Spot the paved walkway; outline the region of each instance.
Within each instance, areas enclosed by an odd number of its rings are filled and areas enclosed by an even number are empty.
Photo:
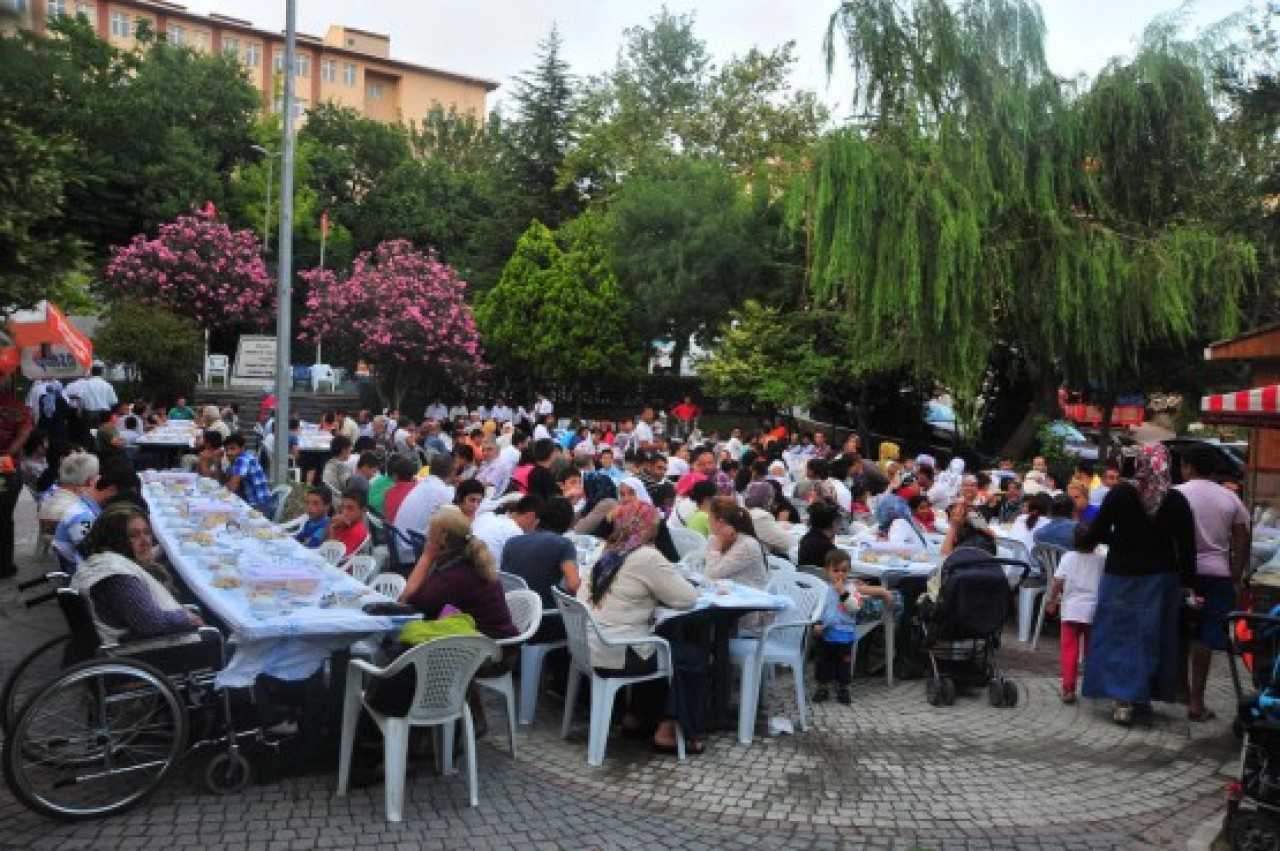
[[[1221,806],[1223,784],[1234,765],[1236,745],[1224,722],[1190,725],[1178,707],[1160,707],[1156,716],[1127,730],[1111,725],[1105,707],[1088,701],[1071,708],[1059,703],[1054,679],[1057,645],[1051,638],[1034,654],[1011,640],[1002,658],[1021,685],[1017,709],[993,710],[983,697],[962,697],[953,708],[927,706],[922,681],[903,682],[888,690],[880,678],[856,681],[853,707],[825,704],[813,707],[808,733],[759,739],[748,748],[726,733],[713,739],[706,755],[681,764],[614,737],[602,768],[592,769],[585,762],[586,718],[580,718],[567,742],[558,738],[559,701],[544,698],[536,725],[520,729],[520,760],[511,762],[497,705],[489,709],[491,735],[480,747],[480,807],[468,808],[464,780],[437,777],[425,767],[411,767],[405,823],[390,826],[383,818],[381,785],[336,798],[331,773],[256,785],[240,796],[221,798],[202,792],[195,763],[141,807],[113,819],[76,825],[54,823],[27,812],[0,786],[0,848],[176,849],[375,848],[581,849],[682,848],[1072,849],[1183,848],[1193,828]],[[55,608],[22,609],[10,582],[0,583],[0,676],[44,635],[60,629]],[[1225,718],[1233,701],[1220,664],[1209,700]],[[20,542],[25,576],[36,574],[29,535]],[[31,505],[25,497],[19,509],[21,530],[33,527]]]

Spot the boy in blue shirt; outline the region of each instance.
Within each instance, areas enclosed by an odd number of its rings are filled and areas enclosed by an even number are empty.
[[[317,549],[326,539],[328,529],[331,519],[332,495],[328,487],[316,486],[308,490],[305,510],[307,518],[299,532],[295,535],[295,539],[308,548]]]
[[[850,580],[851,560],[848,553],[840,549],[833,549],[826,556],[824,565],[829,583],[823,608],[814,632],[816,638],[815,655],[815,676],[818,686],[813,699],[815,703],[829,700],[829,686],[833,681],[837,687],[837,701],[843,705],[850,705],[851,660],[853,647],[857,641],[857,624],[882,617],[885,605],[894,606],[894,596],[889,590]]]

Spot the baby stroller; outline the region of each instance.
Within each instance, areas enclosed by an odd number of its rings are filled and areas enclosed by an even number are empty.
[[[920,621],[923,634],[923,645],[929,656],[931,674],[926,686],[926,697],[931,706],[953,705],[959,690],[987,687],[989,703],[996,707],[1014,707],[1019,699],[1016,684],[1001,675],[996,654],[1003,628],[1013,610],[1008,566],[1017,577],[1014,589],[1024,581],[1030,569],[1025,562],[968,550],[952,554],[940,567],[940,584],[936,601],[925,600],[920,606]]]
[[[1233,725],[1242,738],[1240,781],[1229,785],[1225,830],[1233,849],[1280,851],[1280,653],[1280,605],[1265,613],[1232,613],[1228,619],[1228,654],[1233,685],[1237,699],[1237,717]]]

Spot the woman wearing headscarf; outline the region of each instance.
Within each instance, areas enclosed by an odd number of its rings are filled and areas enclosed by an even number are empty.
[[[607,523],[608,515],[618,506],[618,490],[614,482],[608,475],[598,471],[586,473],[583,477],[584,506],[573,528],[577,534],[598,535],[602,526]]]
[[[1179,622],[1183,589],[1191,586],[1195,573],[1195,528],[1190,506],[1181,493],[1170,488],[1170,462],[1167,448],[1160,444],[1144,448],[1137,461],[1134,481],[1118,484],[1110,490],[1080,543],[1089,548],[1103,543],[1109,546],[1100,588],[1082,694],[1114,700],[1113,719],[1120,725],[1130,724],[1136,707],[1147,707],[1152,700],[1173,701],[1179,673]]]
[[[578,597],[588,606],[607,639],[634,639],[652,636],[655,610],[660,606],[680,610],[693,609],[698,592],[654,546],[662,516],[648,501],[633,500],[620,504],[613,517],[613,528],[603,552],[579,588]],[[705,661],[696,647],[669,638],[675,674],[669,685],[663,679],[634,686],[624,728],[637,732],[656,725],[652,744],[658,752],[674,752],[676,744],[675,722],[678,718],[690,754],[701,754],[704,748],[705,727],[702,716]],[[604,645],[593,635],[589,638],[592,665],[601,676],[637,676],[657,670],[656,647],[642,644],[625,648]]]
[[[908,501],[897,494],[886,494],[877,507],[876,514],[880,530],[891,544],[916,547],[925,551],[930,547],[925,530],[916,520]]]
[[[772,555],[787,556],[792,543],[792,537],[779,526],[777,520],[771,511],[775,500],[774,484],[764,480],[757,480],[748,485],[744,494],[744,503],[755,529],[756,537]]]

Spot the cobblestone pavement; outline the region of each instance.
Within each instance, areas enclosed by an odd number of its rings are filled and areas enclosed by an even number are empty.
[[[1234,766],[1236,746],[1224,721],[1190,725],[1179,707],[1159,707],[1156,716],[1127,730],[1112,725],[1103,705],[1062,706],[1055,691],[1056,644],[1051,638],[1035,653],[1011,640],[1002,652],[1004,664],[1020,682],[1020,701],[1015,709],[992,709],[983,696],[962,697],[950,709],[927,706],[922,681],[902,682],[888,690],[881,679],[858,679],[852,708],[829,703],[811,707],[809,730],[740,746],[727,732],[712,739],[706,755],[681,764],[620,738],[611,739],[603,768],[591,769],[585,762],[586,717],[581,715],[567,742],[557,736],[561,702],[544,697],[536,724],[520,729],[520,759],[512,762],[503,733],[503,709],[490,706],[490,736],[480,745],[480,807],[469,808],[463,779],[437,776],[424,765],[411,765],[403,824],[385,823],[381,785],[335,797],[332,773],[299,776],[258,784],[242,795],[222,799],[201,790],[196,759],[144,805],[112,819],[73,825],[54,823],[26,811],[0,786],[0,848],[205,848],[209,849],[376,848],[580,849],[681,848],[1069,849],[1182,848],[1193,829],[1221,806],[1223,785]],[[25,611],[10,582],[0,583],[0,677],[44,636],[59,632],[59,615],[51,605]],[[1223,664],[1218,664],[1209,701],[1225,717],[1233,703]],[[19,541],[24,577],[36,574],[29,534]],[[19,508],[20,531],[33,528],[32,507],[25,496]],[[794,707],[780,701],[774,711],[794,715]]]

